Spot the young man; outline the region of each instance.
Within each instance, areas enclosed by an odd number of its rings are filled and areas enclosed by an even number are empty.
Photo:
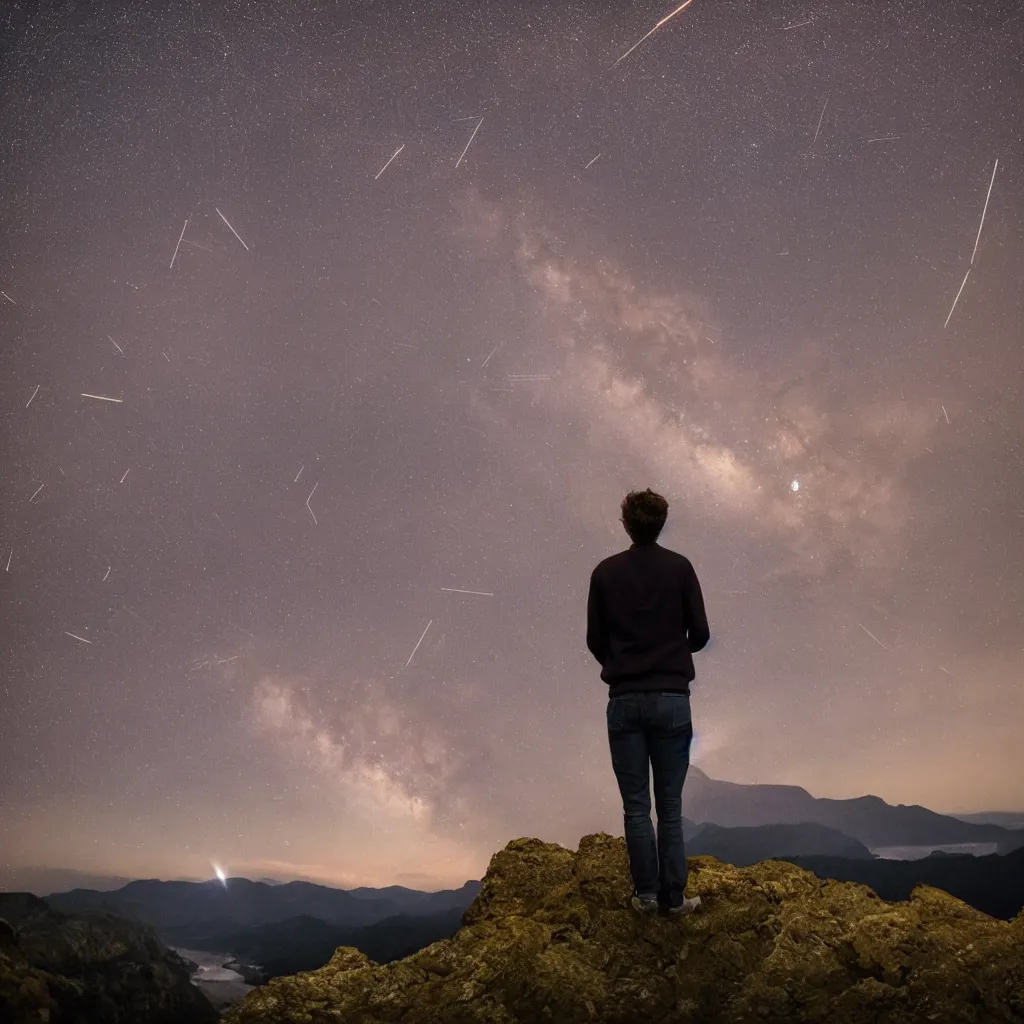
[[[621,504],[622,522],[633,543],[628,549],[602,560],[592,573],[588,601],[587,646],[602,666],[601,679],[609,685],[607,720],[612,763],[624,805],[624,829],[634,888],[631,905],[643,913],[656,913],[661,905],[670,916],[695,910],[701,899],[684,897],[687,873],[682,826],[682,788],[688,768],[692,730],[689,685],[695,676],[692,654],[704,648],[710,637],[701,588],[690,560],[655,543],[667,519],[668,504],[664,497],[649,490],[630,492]],[[657,838],[652,825],[648,763],[653,767]]]

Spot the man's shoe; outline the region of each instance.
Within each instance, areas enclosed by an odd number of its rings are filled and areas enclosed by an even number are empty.
[[[658,904],[657,899],[647,899],[634,894],[631,899],[631,904],[634,910],[644,914],[656,914],[658,911]]]
[[[701,899],[699,895],[691,898],[684,897],[684,901],[680,906],[668,908],[668,914],[673,917],[678,916],[682,916],[693,912],[701,905]]]

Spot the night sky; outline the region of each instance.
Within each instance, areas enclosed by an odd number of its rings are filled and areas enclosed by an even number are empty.
[[[618,520],[624,493],[651,486],[671,505],[661,543],[690,557],[703,586],[713,641],[695,657],[693,762],[716,779],[800,784],[819,797],[878,796],[948,812],[1023,808],[1024,193],[1022,3],[694,1],[617,63],[671,8],[671,3],[347,2],[103,4],[12,3],[0,14],[0,815],[0,872],[28,864],[138,877],[211,878],[214,863],[230,875],[438,889],[481,877],[493,852],[520,835],[576,846],[586,832],[622,833],[622,811],[606,741],[607,687],[585,645],[587,587],[595,563],[630,544]]]

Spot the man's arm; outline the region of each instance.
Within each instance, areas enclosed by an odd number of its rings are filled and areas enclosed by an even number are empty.
[[[683,587],[685,624],[689,649],[692,654],[702,650],[710,640],[710,633],[700,584],[692,565],[687,559],[684,563]]]
[[[602,604],[595,570],[591,576],[587,610],[587,630],[586,641],[588,649],[602,666],[607,655],[608,646],[607,627],[604,617]]]

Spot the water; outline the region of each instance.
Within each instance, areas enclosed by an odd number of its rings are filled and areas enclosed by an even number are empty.
[[[229,954],[222,954],[172,947],[182,956],[198,965],[198,970],[191,975],[192,983],[199,987],[219,1010],[238,1002],[255,986],[246,983],[239,972],[221,966],[234,958]]]
[[[918,860],[929,856],[932,852],[937,850],[950,853],[965,854],[976,856],[984,856],[995,853],[998,847],[996,842],[976,842],[936,846],[924,845],[892,846],[874,848],[870,851],[882,859],[901,860]]]

